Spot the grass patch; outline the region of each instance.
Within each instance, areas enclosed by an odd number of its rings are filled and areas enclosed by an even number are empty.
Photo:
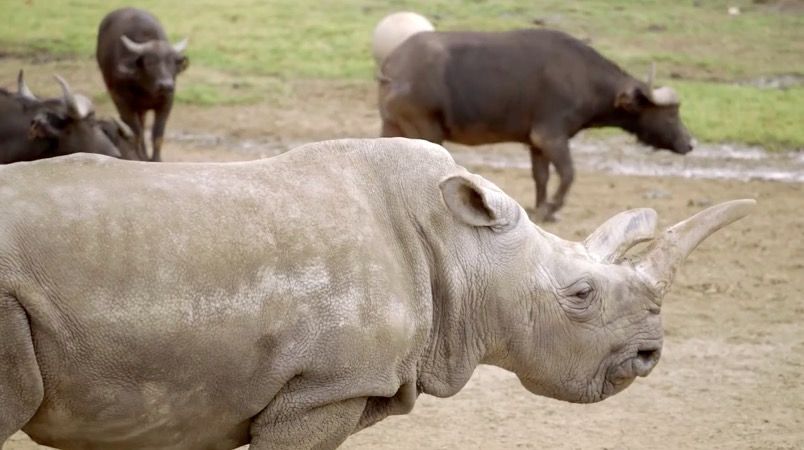
[[[773,150],[804,147],[804,86],[783,90],[770,90],[747,86],[743,86],[697,82],[679,82],[677,87],[684,100],[681,111],[683,119],[697,139],[705,141],[724,142],[740,142],[764,147]]]
[[[378,19],[395,10],[415,10],[429,17],[440,30],[474,29],[497,30],[537,26],[557,28],[591,41],[593,46],[634,74],[643,75],[652,60],[657,62],[659,76],[672,82],[684,95],[684,119],[701,139],[729,140],[775,146],[804,147],[804,138],[790,122],[801,118],[801,90],[775,91],[711,83],[739,81],[782,74],[804,75],[804,13],[777,9],[773,1],[723,0],[669,2],[662,0],[586,0],[578,3],[561,0],[336,0],[324,3],[312,0],[250,0],[171,2],[140,0],[136,4],[157,14],[173,41],[189,35],[191,69],[183,76],[178,101],[203,105],[236,104],[265,100],[284,89],[273,84],[296,79],[370,80],[374,69],[369,49],[371,32]],[[58,57],[91,58],[94,53],[97,27],[104,14],[127,3],[123,1],[77,0],[17,2],[4,8],[4,26],[0,28],[0,47],[5,53],[40,54],[45,52]],[[727,14],[728,6],[740,7],[742,14],[735,16]],[[272,80],[267,93],[260,76]],[[198,70],[217,76],[193,76]],[[235,86],[243,77],[254,81]]]

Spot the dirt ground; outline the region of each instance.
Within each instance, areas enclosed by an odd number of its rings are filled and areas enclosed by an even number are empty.
[[[665,341],[662,360],[649,377],[640,379],[624,392],[597,405],[573,405],[529,394],[510,373],[491,367],[480,367],[468,385],[456,396],[445,400],[422,395],[411,415],[389,418],[347,440],[344,449],[562,448],[571,449],[804,448],[804,303],[801,298],[804,282],[804,186],[793,183],[628,176],[588,172],[580,172],[560,222],[545,227],[563,238],[582,239],[609,216],[631,207],[652,207],[658,211],[662,224],[672,224],[711,204],[735,198],[757,198],[758,206],[752,215],[712,236],[687,260],[663,306]],[[339,137],[374,136],[378,128],[372,89],[367,83],[293,82],[288,93],[278,100],[248,106],[200,107],[177,105],[168,126],[169,134],[163,152],[168,161],[253,159],[307,141]],[[98,95],[103,92],[100,80],[88,61],[47,63],[30,69],[31,88],[53,84],[48,78],[55,70],[66,75],[78,89]],[[490,179],[525,206],[533,202],[533,184],[528,170],[520,168],[470,167]],[[30,450],[39,448],[19,432],[6,445],[5,450]],[[0,78],[10,84],[17,67],[25,61],[0,60]],[[270,143],[263,148],[241,144],[247,139]],[[100,102],[99,114],[111,115],[110,103]],[[499,150],[484,146],[470,151],[494,152]],[[56,88],[42,88],[53,94]]]

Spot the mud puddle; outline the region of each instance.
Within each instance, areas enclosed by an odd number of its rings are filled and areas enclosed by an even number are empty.
[[[579,136],[571,142],[572,153],[576,168],[582,171],[593,171],[615,174],[647,176],[666,176],[686,178],[749,180],[761,180],[804,183],[804,151],[769,152],[759,147],[725,144],[699,144],[693,152],[683,156],[667,151],[655,151],[624,138],[618,137],[603,138]],[[180,145],[202,148],[224,148],[250,158],[263,158],[277,155],[305,143],[304,141],[290,141],[271,136],[259,139],[247,139],[211,134],[196,134],[180,132],[170,134],[170,139]],[[459,164],[467,166],[485,166],[497,168],[511,168],[530,169],[529,152],[520,144],[502,144],[491,146],[468,147],[448,143],[446,146]]]

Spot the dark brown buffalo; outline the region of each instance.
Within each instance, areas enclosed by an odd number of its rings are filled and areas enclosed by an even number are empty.
[[[145,114],[153,109],[155,115],[152,131],[152,161],[159,161],[165,127],[172,107],[177,75],[188,67],[189,59],[182,53],[188,44],[186,39],[174,45],[168,42],[167,37],[161,25],[153,15],[145,11],[132,8],[122,8],[109,13],[100,24],[98,35],[96,57],[106,85],[122,119],[133,131],[137,137],[141,159],[148,159],[144,136]]]
[[[95,119],[92,102],[87,98],[79,94],[74,94],[67,83],[58,76],[57,79],[62,87],[63,97],[59,99],[38,100],[25,84],[20,71],[17,94],[0,89],[0,164],[34,160],[80,152],[97,153],[127,159],[136,159],[136,141],[131,131],[120,122]]]
[[[540,29],[491,33],[475,32],[421,32],[409,38],[386,59],[379,73],[379,105],[382,121],[382,135],[424,139],[438,143],[447,140],[470,145],[510,141],[529,144],[533,175],[536,185],[536,210],[538,219],[550,220],[563,203],[575,175],[567,140],[583,129],[591,127],[616,126],[634,134],[645,144],[683,154],[692,150],[691,138],[679,117],[679,99],[671,88],[652,89],[652,74],[648,83],[637,80],[584,43],[562,32]],[[547,203],[547,186],[550,162],[560,176],[560,184],[551,202]]]

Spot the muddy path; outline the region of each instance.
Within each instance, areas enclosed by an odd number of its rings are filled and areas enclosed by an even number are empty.
[[[737,149],[726,146],[706,146],[683,158],[634,146],[629,138],[587,136],[573,141],[573,154],[580,169],[561,221],[545,228],[567,239],[582,239],[604,220],[621,210],[636,207],[656,208],[662,224],[671,224],[711,204],[735,198],[755,197],[759,204],[754,214],[710,238],[688,259],[663,307],[665,342],[662,360],[652,374],[613,398],[594,405],[574,405],[528,394],[512,374],[493,367],[480,367],[468,385],[457,396],[443,400],[423,395],[410,415],[390,418],[348,439],[344,449],[387,449],[530,448],[593,449],[804,448],[804,269],[804,162],[800,153],[768,154],[759,149]],[[288,97],[278,102],[234,107],[194,107],[178,104],[170,123],[164,154],[170,161],[218,161],[252,159],[277,154],[303,142],[339,137],[373,137],[378,127],[370,85],[299,82]],[[534,194],[525,150],[507,145],[478,148],[448,146],[459,161],[498,184],[523,205],[532,205]],[[98,80],[83,64],[59,63],[78,80],[75,85],[98,91]],[[6,445],[5,450],[30,450],[39,448],[20,432]],[[100,103],[99,113],[108,115],[111,105]]]

